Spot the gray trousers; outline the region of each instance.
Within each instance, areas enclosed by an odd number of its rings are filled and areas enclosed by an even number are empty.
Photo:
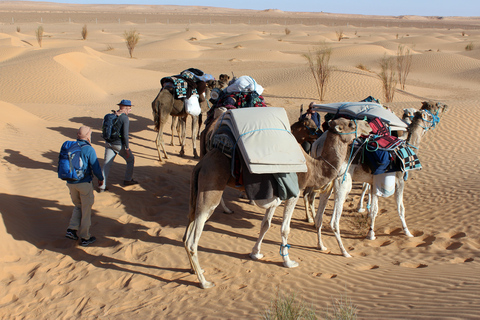
[[[105,189],[107,185],[107,181],[110,169],[112,165],[117,154],[121,156],[126,162],[126,169],[124,179],[125,181],[129,181],[133,179],[134,163],[134,155],[130,149],[130,157],[127,158],[127,152],[124,146],[122,145],[111,144],[107,143],[105,150],[104,164],[102,170],[104,178],[104,183],[100,189]]]
[[[90,234],[89,230],[91,225],[91,210],[94,203],[93,185],[92,182],[87,182],[85,183],[77,183],[75,184],[67,183],[70,193],[71,199],[75,207],[74,207],[72,215],[69,224],[68,229],[78,230],[80,238],[88,240],[90,238]]]

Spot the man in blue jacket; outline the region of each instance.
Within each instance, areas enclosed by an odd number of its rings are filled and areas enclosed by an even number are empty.
[[[84,178],[78,181],[68,181],[67,184],[74,207],[73,211],[67,231],[66,237],[75,240],[80,239],[81,246],[87,246],[92,243],[97,239],[90,234],[91,218],[91,211],[94,201],[94,197],[92,179],[92,172],[98,179],[98,186],[101,187],[104,180],[101,168],[94,148],[90,145],[92,130],[89,126],[81,126],[77,133],[77,140],[81,148],[81,157],[85,171]],[[77,237],[77,230],[79,233]]]

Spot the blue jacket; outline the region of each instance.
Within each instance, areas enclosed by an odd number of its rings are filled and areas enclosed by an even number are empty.
[[[95,151],[93,147],[85,140],[81,140],[77,139],[77,140],[82,148],[81,155],[82,160],[85,171],[84,178],[78,181],[70,181],[66,182],[74,184],[78,183],[91,182],[93,178],[92,173],[99,179],[97,180],[103,181],[104,179],[100,165]]]

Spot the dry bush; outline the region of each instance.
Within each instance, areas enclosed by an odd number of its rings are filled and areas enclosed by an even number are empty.
[[[359,64],[355,67],[358,68],[358,69],[370,72],[370,70],[364,65],[360,63],[361,64]]]
[[[139,40],[139,35],[135,29],[132,30],[124,32],[124,38],[129,52],[130,58],[133,58],[133,51],[135,47]]]
[[[398,81],[402,90],[406,90],[405,89],[406,80],[410,71],[412,62],[412,56],[410,48],[409,48],[402,44],[399,44],[397,51],[397,63]]]
[[[110,51],[114,50],[114,47],[112,45],[108,44],[107,45],[105,51]]]
[[[287,28],[285,28],[285,34],[288,35],[291,33],[291,30]]]
[[[396,62],[393,57],[389,57],[385,54],[383,58],[380,61],[380,72],[378,75],[382,83],[385,100],[387,103],[393,101],[397,79],[395,69],[396,71]]]
[[[35,32],[36,34],[37,41],[40,47],[42,47],[42,42],[44,35],[44,30],[42,26],[39,26]]]
[[[81,33],[82,39],[85,40],[87,39],[88,34],[87,25],[85,24],[82,28]]]
[[[336,35],[339,42],[340,41],[344,38],[344,34],[343,30],[340,30],[336,31]]]
[[[311,50],[306,54],[303,55],[307,62],[310,70],[315,80],[316,85],[320,100],[323,101],[325,96],[326,88],[327,83],[333,70],[329,63],[332,51],[333,50],[324,43],[323,45],[316,49]]]
[[[470,42],[465,48],[466,51],[470,51],[474,49],[474,45],[473,42]]]

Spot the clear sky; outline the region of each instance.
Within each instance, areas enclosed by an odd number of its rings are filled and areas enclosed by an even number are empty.
[[[40,0],[42,1],[62,3],[105,4],[142,4],[165,5],[178,5],[223,7],[237,9],[252,9],[256,10],[275,9],[286,11],[313,12],[321,12],[359,14],[388,15],[392,16],[409,15],[432,16],[480,16],[480,0],[296,0],[229,0],[121,0]]]

